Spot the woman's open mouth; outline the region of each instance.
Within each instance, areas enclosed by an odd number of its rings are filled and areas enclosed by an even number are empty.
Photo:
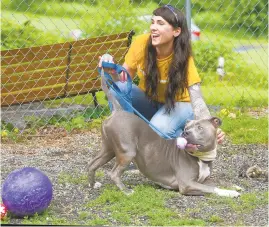
[[[159,38],[161,36],[158,34],[151,34],[152,41],[153,40],[155,40]]]

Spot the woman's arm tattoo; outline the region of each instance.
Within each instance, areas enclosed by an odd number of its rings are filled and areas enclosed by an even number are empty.
[[[200,88],[200,84],[198,83],[196,83],[188,88],[189,93],[194,114],[194,117],[196,120],[201,119],[206,119],[211,117],[211,115],[203,98]]]

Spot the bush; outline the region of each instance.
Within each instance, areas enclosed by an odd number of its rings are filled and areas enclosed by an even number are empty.
[[[25,12],[29,11],[30,8],[32,10],[30,11],[35,11],[35,10],[39,5],[44,4],[43,2],[45,1],[41,0],[13,0],[9,1],[7,0],[3,0],[3,4],[2,9],[7,9],[16,11],[20,11]]]
[[[225,69],[226,75],[224,76],[224,80],[232,84],[230,85],[240,85],[267,89],[268,85],[267,75],[265,75],[263,70],[257,70],[257,68],[250,64],[244,61],[244,60],[240,54],[233,52],[231,46],[226,46],[219,42],[200,41],[193,43],[193,49],[196,66],[204,84],[210,84],[218,79],[216,71],[218,64],[218,57],[222,56],[225,60]]]
[[[174,7],[180,10],[184,10],[183,9],[185,6],[185,1],[171,0],[167,2],[165,2],[158,0],[156,0],[152,1],[156,3],[160,6],[161,6],[165,4],[170,4]]]
[[[192,46],[193,48],[194,57],[196,61],[196,65],[199,70],[204,72],[211,71],[216,71],[217,66],[218,62],[218,57],[222,56],[226,59],[230,57],[233,53],[230,47],[227,47],[220,43],[215,43],[207,41],[199,41],[197,42],[193,42]]]
[[[192,17],[194,20],[194,21],[199,27],[202,31],[202,35],[203,34],[203,30],[208,30],[212,32],[217,33],[224,29],[227,30],[229,30],[229,25],[228,27],[227,22],[224,18],[223,13],[219,12],[214,12],[214,16],[212,18],[212,12],[210,11],[204,11],[206,12],[202,12],[195,14],[193,14]]]
[[[93,6],[98,3],[94,0],[90,1],[86,1],[80,0],[68,0],[70,1],[62,0],[55,1],[51,0],[50,1],[36,0],[29,0],[25,1],[21,0],[3,0],[2,6],[2,10],[7,10],[21,12],[37,14],[46,16],[57,17],[80,18],[93,14],[96,10]]]
[[[244,28],[249,32],[255,35],[256,36],[267,35],[268,27],[268,1],[266,0],[255,1],[247,0],[241,0],[239,1],[229,1],[229,3],[226,10],[224,15],[227,20],[228,18],[228,23],[230,27],[234,27],[237,29]]]
[[[226,0],[222,0],[206,1],[196,0],[192,0],[192,9],[194,13],[204,12],[208,11],[219,12],[223,10],[223,7],[227,7],[226,6],[231,3],[230,2]]]
[[[104,16],[105,20],[98,20],[94,23],[90,22],[91,23],[83,22],[81,25],[82,29],[88,34],[88,37],[95,37],[104,35],[113,34],[134,30],[136,34],[141,34],[147,31],[149,31],[149,23],[145,21],[140,21],[138,24],[137,19],[136,19],[132,17],[129,17],[125,14],[124,16],[121,12],[120,14],[114,15],[115,16],[107,15]]]
[[[77,3],[84,4],[93,5],[97,5],[98,1],[96,0],[50,0],[53,2],[58,2],[62,3],[60,2],[67,3]]]
[[[128,0],[123,1],[121,0],[114,1],[110,6],[109,10],[106,10],[103,6],[108,5],[110,1],[106,0],[99,4],[102,12],[95,15],[95,20],[83,21],[80,27],[87,33],[89,37],[93,37],[123,32],[127,31],[134,30],[136,34],[141,34],[149,30],[149,25],[150,25],[149,21],[141,20],[138,19],[138,16],[136,16],[137,10],[130,5]],[[149,11],[151,13],[150,8]]]
[[[33,26],[32,26],[30,21],[27,21],[22,25],[9,21],[5,20],[2,20],[1,23],[2,27],[1,36],[1,49],[4,50],[20,48],[36,46],[48,44],[52,44],[65,41],[61,37],[39,30]]]
[[[268,14],[267,16],[268,1],[266,0],[255,1],[247,0],[232,1],[228,0],[203,1],[197,0],[192,0],[193,14],[195,17],[199,18],[199,14],[202,13],[201,23],[198,23],[196,18],[196,21],[202,28],[207,27],[208,23],[210,28],[215,27],[219,27],[224,25],[227,29],[234,31],[242,30],[242,28],[248,33],[252,35],[259,36],[267,36],[268,26],[267,22]],[[216,22],[216,17],[215,13],[217,13],[218,17]],[[212,18],[212,13],[214,13],[214,18]]]
[[[52,5],[50,4],[57,5],[61,5],[66,3],[69,4],[74,4],[87,5],[92,6],[97,5],[98,0],[51,0],[47,1],[41,0],[2,0],[2,9],[6,9],[11,10],[23,12],[30,12],[44,14],[44,11],[40,10],[41,9],[47,8],[47,5]],[[55,17],[55,13],[58,11],[54,11],[54,15]]]

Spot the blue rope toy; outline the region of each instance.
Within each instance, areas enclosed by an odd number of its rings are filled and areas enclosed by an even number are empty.
[[[158,129],[149,121],[138,111],[132,106],[131,95],[132,85],[132,81],[131,77],[126,69],[120,65],[114,63],[103,61],[102,62],[102,68],[107,68],[114,69],[118,75],[119,73],[125,72],[127,76],[127,92],[125,93],[122,92],[113,80],[111,76],[106,72],[104,72],[104,75],[106,80],[106,84],[107,84],[109,88],[113,89],[117,95],[119,95],[136,114],[148,124],[149,124],[151,128],[152,128],[157,132],[163,136],[161,137],[168,139],[172,139],[171,137],[165,134]],[[101,76],[101,67],[98,67],[98,71]]]

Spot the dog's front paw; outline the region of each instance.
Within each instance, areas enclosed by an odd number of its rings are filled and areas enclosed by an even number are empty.
[[[215,187],[214,191],[217,195],[222,196],[228,197],[235,198],[240,196],[240,193],[236,191],[232,190],[228,190],[216,188]]]

